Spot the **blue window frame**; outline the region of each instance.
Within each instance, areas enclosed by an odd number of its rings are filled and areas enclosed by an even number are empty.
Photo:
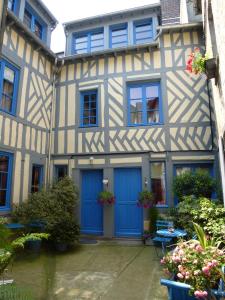
[[[57,180],[59,180],[63,178],[68,175],[68,166],[66,165],[55,165],[55,172]]]
[[[86,91],[81,93],[81,118],[80,122],[82,127],[86,127],[97,126],[98,124],[98,97],[97,90],[93,90],[91,91]]]
[[[164,161],[152,161],[150,164],[151,184],[151,190],[153,194],[155,203],[158,207],[165,207],[167,204],[167,197],[166,178],[166,166]]]
[[[17,12],[18,2],[18,0],[8,0],[8,9],[9,9],[15,13]]]
[[[134,44],[142,44],[147,43],[153,41],[153,22],[151,17],[150,19],[135,21],[134,24]]]
[[[174,177],[182,174],[186,172],[193,172],[193,173],[199,170],[204,170],[208,172],[209,172],[210,176],[213,177],[214,177],[213,166],[213,164],[209,163],[204,163],[198,164],[200,163],[196,163],[190,164],[186,163],[184,164],[175,164],[174,167]],[[177,204],[179,202],[177,197],[175,195],[174,197],[174,203]],[[213,191],[212,198],[216,197],[215,193]]]
[[[128,124],[131,126],[147,125],[151,125],[162,124],[163,119],[162,114],[162,105],[160,87],[160,83],[143,83],[133,84],[128,86]]]
[[[0,152],[0,211],[7,210],[10,208],[11,188],[12,166],[13,155],[9,153],[4,152]]]
[[[88,32],[83,32],[74,34],[73,37],[73,47],[72,52],[76,54],[88,53],[103,50],[104,48],[104,30],[105,29],[101,28],[100,29],[96,29]]]
[[[123,47],[127,46],[128,42],[128,36],[127,23],[123,24],[120,24],[114,25],[110,27],[110,48],[116,48]]]
[[[26,3],[24,14],[23,22],[36,36],[42,40],[45,40],[46,25],[42,19],[38,16],[30,6]]]
[[[32,178],[31,189],[31,193],[34,193],[40,191],[43,185],[43,167],[42,165],[38,165],[34,164],[32,167]]]
[[[8,62],[4,60],[3,59],[0,63],[0,110],[11,114],[15,114],[16,112],[16,108],[18,92],[19,76],[19,70]]]

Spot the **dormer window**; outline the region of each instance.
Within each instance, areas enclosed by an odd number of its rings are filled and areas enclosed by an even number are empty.
[[[136,21],[134,23],[134,43],[137,44],[142,44],[150,42],[153,40],[153,34],[152,17],[151,19]]]
[[[8,0],[8,9],[14,12],[15,13],[16,12],[17,0]]]
[[[123,24],[120,24],[114,25],[110,27],[110,48],[116,48],[123,47],[127,46],[128,42],[128,38],[127,23]]]
[[[74,34],[73,53],[77,54],[88,53],[103,50],[104,48],[104,32],[102,27],[101,29],[97,29],[87,32],[85,32]]]
[[[43,40],[44,38],[44,30],[46,26],[45,27],[44,23],[39,16],[37,16],[33,10],[27,4],[24,13],[24,17],[23,21],[26,26],[39,38]]]

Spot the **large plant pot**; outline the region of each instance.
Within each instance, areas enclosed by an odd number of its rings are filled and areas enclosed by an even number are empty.
[[[28,249],[34,252],[39,252],[41,248],[41,245],[42,241],[40,240],[29,240],[28,242],[27,240],[27,245]]]
[[[59,252],[65,252],[68,248],[68,244],[60,242],[55,242],[55,249]]]
[[[217,69],[217,67],[216,58],[210,58],[212,59],[207,59],[205,62],[206,75],[208,79],[211,79],[216,77]]]

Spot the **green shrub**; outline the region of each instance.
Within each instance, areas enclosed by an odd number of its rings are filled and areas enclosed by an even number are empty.
[[[156,222],[158,218],[158,210],[156,206],[152,206],[154,207],[150,207],[149,212],[149,221],[150,219],[149,227],[149,231],[151,234],[155,233],[157,228],[156,227]]]
[[[221,204],[212,201],[206,198],[196,198],[192,196],[184,197],[183,201],[179,203],[177,209],[178,209],[177,220],[178,225],[184,228],[188,231],[189,235],[192,235],[194,230],[192,222],[193,221],[203,227],[204,231],[209,235],[214,237],[217,239],[225,240],[225,208]]]
[[[215,181],[213,180],[208,172],[203,170],[199,170],[194,173],[188,171],[182,174],[175,177],[173,183],[173,189],[174,193],[178,198],[181,202],[184,196],[188,196],[192,195],[198,198],[199,197],[203,197],[210,198],[213,191],[214,191],[215,187]]]
[[[0,288],[0,299],[3,300],[33,300],[35,299],[32,292],[26,288],[21,288],[17,286],[14,284],[8,284],[4,285],[1,285]]]
[[[25,224],[27,223],[39,221],[46,225],[44,227],[46,232],[50,234],[50,240],[59,242],[61,240],[63,243],[66,239],[69,244],[76,240],[79,233],[79,227],[77,222],[75,218],[75,208],[76,208],[79,196],[78,189],[74,185],[72,181],[69,177],[65,177],[57,182],[53,184],[53,186],[47,190],[43,190],[39,192],[31,194],[26,202],[15,208],[13,215],[14,219]],[[66,238],[63,238],[65,234]]]

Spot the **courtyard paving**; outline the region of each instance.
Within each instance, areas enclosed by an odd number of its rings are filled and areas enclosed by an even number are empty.
[[[85,299],[98,300],[166,300],[166,289],[160,286],[159,281],[163,274],[159,259],[156,255],[154,247],[150,246],[120,244],[113,242],[99,242],[98,244],[90,245],[82,245],[73,251],[65,254],[56,255],[50,252],[46,252],[36,256],[29,254],[24,255],[15,262],[9,275],[13,278],[18,285],[26,287],[33,291],[38,300],[81,300]]]

